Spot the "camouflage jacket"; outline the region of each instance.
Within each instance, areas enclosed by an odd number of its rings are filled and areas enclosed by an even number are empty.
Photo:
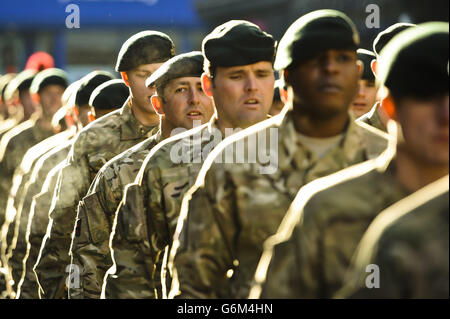
[[[42,248],[35,268],[40,288],[40,297],[45,298],[60,298],[67,296],[65,290],[65,269],[70,265],[69,250],[77,212],[78,203],[86,194],[93,179],[102,166],[115,156],[151,136],[154,127],[146,127],[140,124],[133,114],[130,106],[127,101],[122,108],[110,113],[91,123],[82,130],[76,138],[67,158],[65,167],[61,170],[56,187],[49,214],[50,218],[49,227],[42,243]]]
[[[29,149],[24,156],[21,164],[15,171],[13,180],[13,184],[7,204],[7,216],[14,216],[14,220],[6,220],[3,226],[7,230],[2,234],[8,234],[7,241],[9,246],[6,259],[12,269],[14,282],[17,284],[22,270],[22,260],[26,249],[25,240],[25,235],[27,226],[29,207],[31,203],[30,193],[35,193],[41,190],[34,187],[37,177],[37,173],[42,164],[41,159],[46,157],[56,147],[65,142],[72,137],[76,131],[75,127],[63,132],[54,135],[37,144]],[[39,176],[42,178],[38,183],[42,182],[48,172],[55,163],[50,163],[51,166],[47,166],[43,176]],[[2,259],[5,253],[2,250]]]
[[[3,224],[6,210],[6,206],[9,193],[12,184],[12,180],[15,169],[19,166],[27,150],[32,146],[42,141],[48,137],[54,134],[54,132],[41,129],[39,125],[36,124],[37,119],[33,118],[16,126],[3,135],[2,139],[0,142],[0,223]]]
[[[22,275],[17,287],[17,294],[18,298],[35,299],[39,298],[38,289],[37,278],[33,269],[38,257],[42,242],[46,232],[49,222],[49,218],[48,213],[50,208],[51,202],[59,173],[65,164],[64,160],[52,168],[45,179],[40,192],[34,196],[30,207],[29,220],[27,227],[27,232],[25,236],[27,247],[26,253],[23,259],[23,268]],[[67,155],[70,149],[70,146],[66,151]]]
[[[370,223],[384,209],[408,195],[409,191],[397,182],[395,175],[395,162],[388,162],[381,168],[367,162],[336,174],[307,187],[299,192],[276,236],[283,239],[273,245],[266,243],[265,256],[272,256],[265,261],[261,260],[260,265],[265,264],[268,268],[261,294],[262,298],[331,298],[343,286],[345,274],[349,267],[357,246]],[[261,268],[256,273],[263,278]]]
[[[17,235],[12,239],[16,242],[16,246],[9,263],[13,270],[13,278],[17,284],[26,271],[23,267],[24,258],[27,253],[27,245],[30,229],[33,222],[34,214],[30,214],[33,197],[37,194],[41,192],[44,183],[49,172],[66,158],[72,144],[73,138],[73,133],[61,138],[60,145],[54,148],[38,159],[24,188],[23,195],[17,209],[17,213],[15,223],[20,219],[19,230]],[[37,298],[37,290],[29,292],[22,289],[22,298]],[[48,215],[48,209],[44,214]]]
[[[19,124],[17,120],[13,118],[9,118],[5,120],[0,120],[0,138],[8,131],[14,127]]]
[[[112,245],[114,260],[113,269],[117,269],[114,276],[108,276],[104,286],[104,293],[106,298],[160,298],[163,294],[161,286],[161,265],[163,252],[172,241],[172,236],[175,228],[181,202],[184,194],[193,183],[205,157],[221,140],[222,134],[215,124],[217,118],[213,117],[210,122],[186,132],[174,136],[166,140],[153,149],[146,159],[145,163],[138,175],[135,183],[128,185],[123,201],[116,214],[116,227],[111,235],[113,238]]]
[[[386,126],[382,121],[379,114],[378,110],[381,106],[379,102],[377,102],[372,108],[369,112],[359,117],[356,121],[360,121],[365,123],[385,132],[387,132],[387,130]]]
[[[338,292],[337,297],[370,298],[423,298],[449,298],[449,176],[447,175],[398,202],[381,212],[369,227],[360,244],[345,288]]]
[[[150,151],[161,139],[161,132],[159,131],[154,135],[115,157],[102,167],[92,184],[87,194],[79,204],[77,219],[70,252],[72,258],[71,265],[79,266],[80,276],[80,283],[79,288],[69,286],[69,298],[99,298],[103,279],[106,269],[98,266],[105,263],[96,259],[104,256],[101,251],[109,252],[108,241],[114,214],[123,196],[123,191],[126,185],[134,181],[146,156]]]
[[[169,269],[173,274],[172,288],[169,297],[196,298],[247,298],[251,282],[261,253],[264,240],[275,232],[291,203],[301,186],[317,178],[328,175],[349,166],[380,154],[387,146],[387,136],[375,129],[357,124],[350,118],[341,141],[319,159],[299,141],[294,125],[293,112],[285,108],[283,112],[270,119],[255,125],[223,141],[206,160],[195,184],[184,197],[169,262]],[[218,164],[211,161],[224,156],[229,147],[235,146],[243,140],[247,142],[246,146],[249,154],[258,154],[258,162],[248,157],[242,164],[232,163]],[[263,156],[269,151],[270,161]],[[270,136],[270,146],[267,145]]]
[[[2,226],[2,234],[1,241],[2,243],[1,256],[3,264],[9,266],[9,272],[11,275],[12,265],[8,265],[12,255],[16,251],[20,229],[23,235],[28,215],[22,214],[22,210],[26,192],[27,192],[33,170],[39,158],[74,134],[74,130],[72,129],[54,135],[44,140],[29,148],[24,155],[20,165],[16,169],[12,181],[13,181],[6,207],[7,218]],[[15,273],[20,275],[21,269],[18,269],[22,263],[19,261],[20,265],[15,265],[14,269]],[[24,245],[19,248],[20,254],[24,249]],[[13,278],[16,285],[18,280],[17,276]],[[9,246],[7,251],[4,247]]]

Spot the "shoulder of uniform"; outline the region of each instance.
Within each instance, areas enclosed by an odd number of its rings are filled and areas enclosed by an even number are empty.
[[[320,220],[326,219],[334,216],[338,212],[347,211],[351,210],[351,205],[366,199],[370,200],[374,191],[373,186],[379,187],[379,178],[381,174],[372,163],[372,161],[368,161],[354,165],[330,175],[311,182],[302,188],[297,195],[296,201],[302,197],[306,198],[303,208],[305,221],[309,219]]]
[[[117,130],[120,126],[120,113],[116,110],[93,122],[81,130],[77,136],[74,141],[74,149],[79,151],[83,150],[87,151],[90,149],[86,147],[90,145],[94,146],[101,145],[107,140],[109,141],[116,136],[119,137],[119,134]]]
[[[100,131],[107,129],[113,129],[119,126],[120,126],[120,115],[121,117],[120,109],[118,109],[90,123],[80,131],[79,135],[82,135],[87,134],[91,132],[95,132]]]

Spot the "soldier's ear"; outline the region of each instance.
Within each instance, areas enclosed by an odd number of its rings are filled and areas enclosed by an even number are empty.
[[[89,110],[88,115],[89,122],[91,122],[95,121],[96,118],[95,111],[90,111]]]
[[[364,67],[364,65],[362,61],[358,60],[357,59],[356,65],[357,63],[358,73],[359,74],[358,78],[361,79]]]
[[[375,59],[373,59],[370,64],[372,72],[373,73],[376,78],[377,76],[377,60]]]
[[[286,104],[288,100],[288,98],[287,89],[283,86],[284,87],[279,87],[278,89],[280,94],[280,98],[283,104]]]
[[[212,91],[211,89],[212,83],[212,79],[205,73],[203,73],[201,77],[201,80],[202,88],[205,93],[208,97],[213,97]]]
[[[36,103],[39,103],[40,101],[40,97],[38,93],[35,93],[31,95],[32,101]]]
[[[164,109],[163,111],[162,101],[160,97],[156,95],[153,95],[151,98],[151,102],[153,107],[158,115],[164,115]]]
[[[382,101],[381,105],[383,109],[387,115],[390,119],[397,120],[396,108],[395,103],[391,95],[389,93]]]
[[[122,78],[126,85],[129,87],[130,85],[129,86],[128,76],[126,72],[122,71],[123,72],[120,72]]]

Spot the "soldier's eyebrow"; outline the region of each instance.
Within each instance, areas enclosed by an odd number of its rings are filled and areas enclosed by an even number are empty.
[[[176,86],[184,85],[185,86],[189,86],[190,84],[190,82],[186,81],[177,81],[173,84]]]
[[[256,68],[255,73],[265,73],[269,74],[275,72],[272,70],[268,69],[264,69],[260,68],[262,69],[257,69]]]
[[[140,69],[136,69],[136,72],[148,74],[149,75],[153,74],[153,72],[151,71]]]
[[[245,72],[245,70],[243,69],[235,69],[233,70],[228,70],[230,71],[226,72],[226,75],[244,74]]]

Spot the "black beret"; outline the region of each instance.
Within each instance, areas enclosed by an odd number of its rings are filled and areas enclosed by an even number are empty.
[[[122,107],[125,102],[128,98],[130,93],[129,89],[126,85],[123,80],[119,79],[115,79],[105,82],[96,88],[95,88],[90,97],[89,101],[89,105],[93,106],[96,109],[111,109],[118,108]]]
[[[5,101],[4,94],[8,85],[17,75],[18,74],[12,73],[8,73],[0,77],[0,93],[1,101]]]
[[[368,50],[359,48],[357,51],[358,60],[360,60],[363,64],[363,72],[361,78],[365,80],[375,81],[375,77],[372,71],[371,66],[371,62],[376,59],[376,57],[374,53]]]
[[[377,55],[379,55],[381,51],[388,42],[396,35],[402,31],[403,31],[411,27],[416,26],[415,24],[405,23],[397,23],[393,25],[392,25],[383,31],[378,34],[373,43],[373,52]]]
[[[104,82],[114,79],[114,77],[111,73],[104,71],[93,71],[85,76],[80,80],[81,82],[76,94],[75,103],[78,107],[89,103],[89,99],[94,89]]]
[[[212,65],[215,67],[229,67],[253,64],[262,61],[268,61],[273,63],[275,52],[276,43],[271,35],[263,31],[256,25],[247,21],[239,20],[231,20],[217,27],[209,34],[205,37],[202,43],[202,51],[208,65]]]
[[[393,96],[409,96],[419,98],[429,98],[438,94],[448,92],[448,76],[449,44],[448,40],[449,30],[449,24],[444,22],[428,22],[403,31],[394,37],[385,47],[380,54],[378,68],[380,81],[390,90]]]
[[[178,55],[174,57],[167,61],[146,80],[146,86],[156,86],[157,89],[166,85],[170,80],[182,77],[200,77],[203,72],[203,65],[204,59],[202,54],[199,50],[187,53]]]
[[[46,69],[36,74],[31,84],[30,89],[30,93],[34,94],[39,92],[45,87],[49,85],[59,85],[67,89],[68,83],[67,72],[57,68],[49,68],[51,69]]]
[[[62,96],[63,107],[72,107],[76,104],[75,103],[76,94],[81,83],[82,83],[82,79],[80,79],[70,84],[65,90]]]
[[[132,70],[140,65],[165,62],[166,61],[175,55],[174,45],[170,37],[163,33],[155,31],[142,31],[132,36],[124,42],[119,52],[115,70],[119,72]]]
[[[8,100],[12,98],[14,94],[17,90],[21,91],[27,89],[31,86],[31,83],[36,73],[36,71],[29,69],[28,69],[21,72],[9,82],[4,91],[4,92],[3,96],[5,100]]]
[[[340,49],[357,50],[359,43],[359,37],[358,32],[353,22],[343,13],[335,10],[327,9],[314,11],[302,16],[293,23],[288,29],[280,41],[275,62],[275,70],[282,70],[296,65],[301,62],[313,57],[322,52],[331,49]]]

